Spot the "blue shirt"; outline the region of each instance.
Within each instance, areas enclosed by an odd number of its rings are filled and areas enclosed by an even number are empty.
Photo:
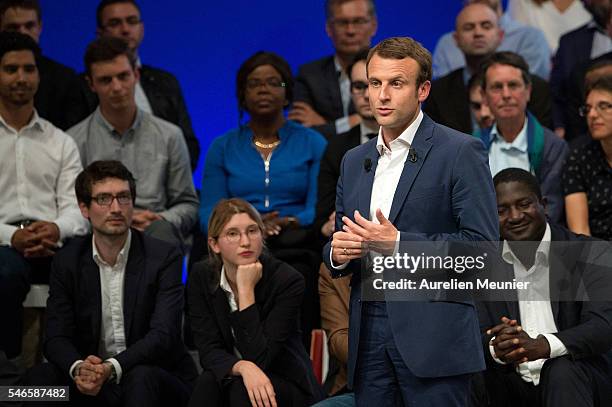
[[[203,174],[202,191],[200,210],[200,222],[202,231],[207,232],[208,219],[212,210],[219,200],[225,198],[239,197],[249,202],[262,214],[279,210],[279,216],[296,216],[303,227],[313,223],[317,194],[317,180],[319,169],[319,164],[327,142],[319,133],[292,121],[287,121],[279,130],[280,143],[273,151],[270,159],[267,177],[263,158],[252,142],[253,132],[246,126],[231,130],[213,141],[207,152]]]
[[[528,153],[527,126],[528,117],[525,117],[524,125],[515,139],[511,142],[506,142],[498,130],[496,124],[494,124],[491,133],[492,142],[489,151],[489,165],[492,177],[503,169],[510,168],[520,168],[531,172],[531,168]]]
[[[534,27],[524,25],[512,19],[505,13],[499,20],[499,25],[504,31],[504,37],[497,51],[511,51],[523,56],[530,68],[530,72],[548,81],[551,67],[551,51],[542,31]],[[444,76],[453,71],[465,66],[466,62],[462,51],[458,48],[451,32],[442,35],[435,48],[433,56],[433,74],[435,78]]]

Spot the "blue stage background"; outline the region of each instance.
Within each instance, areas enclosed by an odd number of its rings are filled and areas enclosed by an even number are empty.
[[[298,65],[332,53],[333,49],[324,29],[323,0],[284,1],[278,0],[254,1],[250,0],[216,1],[175,0],[170,2],[140,0],[145,27],[145,37],[140,50],[141,59],[145,63],[168,70],[177,76],[181,84],[194,127],[202,148],[199,165],[194,177],[197,188],[201,183],[201,171],[207,148],[212,139],[238,124],[237,104],[235,97],[235,74],[242,61],[258,50],[274,51],[286,58],[296,73]],[[40,0],[43,11],[43,29],[41,45],[45,54],[81,72],[83,68],[82,55],[87,44],[95,38],[95,12],[97,0]],[[438,36],[453,29],[455,16],[463,4],[459,0],[405,1],[378,0],[377,5],[379,28],[373,43],[390,36],[412,36],[432,51]]]

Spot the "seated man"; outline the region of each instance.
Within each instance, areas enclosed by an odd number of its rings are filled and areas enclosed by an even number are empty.
[[[97,161],[88,166],[77,178],[75,188],[81,213],[91,224],[93,235],[72,240],[54,260],[50,283],[44,353],[49,362],[33,368],[26,377],[27,385],[70,385],[70,399],[73,405],[99,404],[106,406],[151,406],[186,405],[197,374],[194,363],[180,339],[184,289],[181,278],[181,255],[173,246],[130,228],[136,195],[135,181],[131,173],[118,161]]]
[[[530,68],[530,72],[543,78],[548,79],[551,67],[550,58],[550,49],[543,32],[536,28],[527,26],[512,19],[508,13],[503,13],[502,0],[466,0],[466,3],[485,3],[495,10],[499,20],[499,26],[503,30],[504,36],[499,51],[512,51],[522,56],[527,62]],[[437,42],[433,55],[433,74],[435,78],[443,76],[455,70],[464,66],[466,62],[453,37],[454,33],[450,32],[443,35]]]
[[[336,187],[340,172],[340,167],[343,156],[349,150],[378,136],[379,126],[374,117],[369,103],[366,64],[368,51],[364,50],[358,53],[347,71],[351,82],[351,94],[352,102],[361,120],[359,125],[355,126],[347,132],[330,139],[321,161],[318,179],[317,204],[314,225],[315,230],[320,232],[320,235],[326,242],[334,230]]]
[[[610,256],[612,250],[606,242],[575,234],[564,228],[546,222],[546,204],[536,178],[528,172],[517,168],[508,168],[497,174],[494,179],[498,204],[500,231],[503,240],[502,269],[519,282],[528,283],[527,288],[516,292],[516,300],[484,302],[478,304],[487,367],[484,377],[491,406],[605,406],[612,400],[612,380],[608,356],[612,343],[612,303],[603,300],[610,297],[609,292],[602,296],[590,291],[595,281],[600,285],[603,275],[609,289]],[[579,281],[584,284],[592,301],[582,301],[582,295],[576,296]],[[600,254],[607,258],[594,261]]]
[[[482,95],[482,74],[479,72],[471,76],[467,86],[469,98],[469,102],[471,114],[477,126],[474,134],[479,134],[480,131],[491,127],[494,123],[494,119],[491,112]]]
[[[43,55],[39,55],[37,62],[40,81],[38,89],[34,98],[34,103],[38,114],[43,118],[51,122],[55,126],[63,130],[67,129],[81,120],[88,114],[86,106],[86,97],[83,91],[80,80],[74,70]],[[0,4],[0,30],[20,32],[29,36],[38,43],[42,32],[42,23],[41,8],[38,0],[3,0]]]
[[[347,132],[360,121],[351,103],[350,84],[347,68],[358,52],[369,47],[371,40],[377,29],[377,20],[374,0],[325,0],[326,31],[332,42],[335,50],[334,54],[303,65],[299,69],[295,85],[293,109],[288,113],[288,118],[318,131],[328,139],[335,135]]]
[[[197,167],[200,151],[200,147],[192,126],[191,121],[178,80],[173,74],[164,70],[141,63],[138,49],[144,37],[144,24],[139,7],[135,0],[101,0],[96,9],[97,34],[102,37],[111,37],[123,39],[127,42],[131,51],[136,57],[139,74],[139,80],[136,85],[135,97],[138,107],[143,110],[176,125],[181,128],[188,148],[192,170]],[[94,111],[98,103],[94,93],[88,92],[89,112]]]
[[[567,144],[550,130],[542,126],[539,122],[527,109],[527,104],[531,97],[532,83],[527,64],[519,55],[509,52],[497,52],[485,61],[481,68],[483,76],[483,94],[496,122],[492,127],[481,132],[480,137],[489,152],[489,166],[493,176],[505,168],[516,167],[533,172],[539,181],[542,191],[548,202],[548,215],[553,223],[562,221],[564,212],[564,201],[561,188],[561,175],[565,158],[569,151]]]
[[[74,180],[82,168],[77,147],[70,137],[47,121],[39,117],[34,107],[34,96],[38,88],[39,74],[37,67],[38,46],[33,39],[24,34],[12,32],[1,32],[0,37],[0,188],[3,198],[0,202],[0,318],[3,326],[0,338],[0,351],[4,351],[8,359],[15,359],[21,354],[23,302],[32,282],[46,282],[52,257],[64,240],[86,232],[88,227],[80,216],[74,197]]]
[[[100,104],[94,113],[68,131],[78,144],[84,167],[97,160],[118,159],[134,173],[139,183],[139,192],[133,218],[133,228],[181,247],[183,237],[187,236],[196,222],[199,203],[193,184],[187,147],[180,128],[138,108],[135,99],[135,89],[139,76],[134,56],[124,41],[116,38],[101,38],[89,44],[85,56],[87,78],[91,88],[98,96]]]
[[[435,121],[462,132],[472,134],[478,128],[474,118],[470,114],[468,99],[468,84],[469,78],[480,70],[481,63],[498,50],[504,34],[499,25],[497,14],[487,3],[478,3],[474,2],[465,6],[457,16],[454,38],[466,61],[466,65],[448,74],[433,81],[430,94],[425,104],[424,111]],[[535,75],[531,75],[531,97],[528,103],[528,110],[545,126],[550,128],[551,120],[550,93],[547,82]]]

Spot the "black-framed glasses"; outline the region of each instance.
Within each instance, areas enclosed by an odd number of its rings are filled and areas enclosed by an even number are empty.
[[[142,23],[142,20],[137,16],[130,16],[124,19],[117,18],[113,18],[108,21],[105,26],[107,28],[117,28],[121,26],[124,22],[128,25],[131,26],[136,26]]]
[[[243,232],[238,229],[234,228],[230,229],[223,233],[221,237],[223,237],[227,242],[231,243],[235,243],[239,242],[241,237],[243,233],[250,239],[255,239],[261,236],[261,231],[258,225],[252,225]]]
[[[350,87],[351,91],[353,94],[362,95],[368,88],[368,84],[367,82],[359,81],[352,81]]]
[[[587,104],[580,106],[578,111],[581,117],[586,117],[590,113],[591,109],[595,109],[596,112],[602,115],[606,115],[612,113],[612,103],[604,102],[606,101],[602,101],[593,106]]]
[[[339,19],[334,18],[330,20],[333,25],[337,28],[346,29],[351,25],[359,29],[362,29],[373,20],[371,18],[361,17],[352,19],[343,19],[339,18]]]
[[[119,204],[123,206],[128,205],[132,203],[132,198],[130,193],[128,192],[124,193],[120,193],[116,195],[104,193],[96,195],[91,199],[96,202],[100,206],[108,206],[112,205],[112,202],[116,199]]]
[[[286,88],[286,83],[279,79],[275,78],[268,78],[270,79],[263,80],[253,79],[247,80],[246,85],[247,89],[254,90],[264,86],[268,88],[278,89],[279,88]]]

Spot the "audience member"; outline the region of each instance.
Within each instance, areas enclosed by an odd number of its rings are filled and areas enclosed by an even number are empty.
[[[190,273],[188,284],[188,311],[203,371],[196,384],[189,406],[305,406],[322,399],[323,393],[315,378],[310,361],[300,341],[299,314],[305,284],[300,274],[290,266],[264,253],[264,227],[262,219],[252,205],[241,199],[221,200],[212,211],[208,226],[209,261],[196,264]]]
[[[612,51],[601,56],[578,65],[573,70],[569,80],[568,92],[566,96],[565,112],[566,122],[564,139],[571,145],[577,144],[589,138],[588,133],[588,128],[584,117],[580,116],[580,107],[584,105],[585,101],[585,92],[589,85],[602,76],[612,75]]]
[[[326,242],[334,230],[335,216],[336,187],[340,172],[341,161],[345,153],[352,148],[364,143],[377,136],[379,128],[370,106],[368,94],[368,82],[366,68],[368,50],[364,50],[357,54],[353,62],[347,70],[351,83],[351,94],[352,102],[361,120],[359,125],[355,126],[348,132],[330,139],[322,158],[318,178],[318,193],[314,229],[319,232]]]
[[[288,117],[308,127],[313,127],[324,135],[328,139],[335,135],[347,132],[359,122],[360,118],[351,102],[350,80],[346,69],[358,52],[369,47],[371,40],[377,29],[377,20],[374,0],[325,0],[326,31],[333,44],[335,51],[333,55],[300,66],[296,82],[294,103]]]
[[[91,90],[97,94],[100,103],[95,112],[67,132],[77,141],[84,167],[97,160],[118,159],[138,178],[140,192],[135,205],[132,227],[154,237],[182,246],[183,238],[188,236],[197,220],[198,200],[191,176],[188,151],[180,128],[140,109],[135,102],[135,90],[139,75],[134,56],[124,41],[114,38],[99,38],[88,46],[85,56],[86,75]]]
[[[77,177],[75,188],[81,213],[91,224],[93,235],[72,240],[54,259],[50,283],[44,353],[49,362],[35,367],[27,374],[26,383],[32,385],[69,385],[71,405],[138,406],[186,405],[197,373],[193,360],[182,343],[180,334],[183,309],[182,257],[175,247],[130,228],[136,196],[136,183],[131,173],[119,161],[95,161]]]
[[[564,35],[560,39],[558,49],[553,59],[553,67],[550,80],[553,103],[553,124],[555,132],[563,138],[569,121],[565,114],[565,108],[567,104],[567,96],[572,85],[569,80],[575,67],[612,51],[612,40],[610,36],[612,31],[610,0],[584,0],[586,7],[592,15],[593,20],[581,27]]]
[[[556,52],[559,42],[560,37],[564,34],[577,28],[589,22],[591,18],[589,13],[584,6],[581,0],[509,0],[507,10],[510,17],[517,21],[540,30],[544,33],[552,54]]]
[[[475,120],[470,113],[469,102],[469,94],[467,86],[470,77],[480,70],[480,64],[498,49],[504,32],[499,28],[497,14],[487,3],[472,3],[465,6],[463,10],[457,16],[454,38],[457,45],[465,57],[466,65],[438,79],[433,82],[430,95],[425,105],[425,112],[435,121],[468,134],[475,132],[478,126]],[[529,110],[546,126],[550,126],[550,98],[547,82],[532,74],[533,96],[529,102]]]
[[[508,13],[503,13],[502,0],[466,0],[466,3],[485,3],[495,10],[499,19],[499,25],[504,35],[498,51],[512,51],[522,56],[528,63],[530,72],[547,80],[549,76],[551,67],[550,56],[550,51],[544,35],[539,29],[524,25],[512,19]],[[465,58],[453,37],[453,32],[448,32],[441,37],[436,45],[433,56],[433,74],[434,78],[442,77],[466,65]]]
[[[136,57],[136,62],[139,72],[139,79],[136,85],[135,96],[137,106],[142,110],[174,124],[181,128],[184,137],[188,148],[192,171],[197,167],[200,151],[200,147],[192,126],[190,117],[183,97],[179,82],[174,75],[164,70],[141,63],[138,49],[144,37],[144,24],[138,4],[133,0],[101,0],[96,11],[97,30],[98,36],[120,38],[126,41],[130,49]],[[93,112],[98,104],[95,93],[88,92],[89,106],[89,112]]]
[[[567,225],[572,232],[596,237],[607,240],[612,240],[612,166],[612,75],[609,74],[595,81],[587,91],[586,104],[581,108],[581,113],[586,119],[592,140],[584,145],[573,148],[566,162],[562,180],[565,199]]]
[[[78,77],[74,70],[43,55],[38,55],[37,63],[40,82],[34,100],[35,107],[39,115],[64,131],[78,122],[87,115],[86,98]],[[37,44],[42,31],[42,11],[38,0],[1,0],[0,5],[0,31],[15,31],[30,36]]]
[[[492,55],[482,66],[484,96],[496,122],[491,128],[481,132],[481,139],[489,152],[489,166],[493,176],[505,168],[515,167],[530,171],[536,175],[548,204],[548,214],[552,222],[562,222],[564,205],[561,184],[561,174],[565,158],[568,152],[567,144],[539,122],[527,109],[527,104],[530,98],[532,87],[532,82],[526,62],[520,56],[510,52],[500,52]]]
[[[483,76],[481,72],[476,72],[470,79],[467,84],[471,115],[477,126],[476,133],[474,134],[479,134],[480,131],[491,127],[494,123],[494,118],[482,94],[482,78]]]
[[[29,290],[30,282],[47,282],[52,257],[64,241],[76,235],[87,233],[87,225],[80,216],[74,195],[74,180],[82,168],[77,147],[69,136],[38,115],[34,107],[34,98],[40,79],[36,62],[39,50],[35,41],[27,35],[13,32],[1,32],[0,37],[0,188],[3,198],[0,204],[0,319],[3,325],[0,337],[0,348],[10,360],[21,355],[23,302]]]
[[[511,167],[494,176],[497,196],[500,230],[503,241],[501,268],[518,282],[526,283],[525,289],[517,290],[515,300],[483,302],[478,304],[487,368],[484,374],[491,406],[604,406],[612,399],[612,379],[610,372],[609,352],[612,345],[612,307],[610,301],[601,301],[610,295],[592,294],[596,286],[609,279],[611,250],[607,244],[571,232],[546,220],[546,202],[541,193],[537,179],[527,171]],[[593,301],[584,301],[579,288],[583,284]]]

